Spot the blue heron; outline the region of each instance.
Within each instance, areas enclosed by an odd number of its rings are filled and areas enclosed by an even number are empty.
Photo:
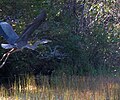
[[[7,49],[11,49],[6,53],[4,54],[0,60],[1,61],[3,61],[0,67],[1,68],[2,68],[9,56],[11,54],[15,52],[23,49],[26,48],[30,49],[35,50],[39,44],[44,44],[52,41],[45,39],[39,40],[35,40],[35,42],[32,46],[29,42],[29,39],[32,33],[44,22],[46,18],[46,13],[44,9],[40,14],[40,15],[37,16],[31,24],[30,23],[19,37],[16,33],[17,32],[15,32],[10,24],[6,22],[0,21],[0,35],[3,36],[4,40],[5,38],[8,43],[9,44],[1,44],[2,48]]]

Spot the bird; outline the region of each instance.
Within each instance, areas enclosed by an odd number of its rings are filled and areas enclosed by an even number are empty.
[[[9,43],[7,44],[1,44],[1,47],[5,49],[10,49],[7,53],[3,54],[2,58],[0,60],[2,63],[0,66],[0,68],[2,68],[6,62],[7,58],[8,60],[9,55],[15,52],[23,50],[25,48],[31,49],[34,50],[38,47],[39,44],[45,44],[49,42],[51,42],[51,40],[44,39],[38,40],[35,39],[35,41],[33,45],[32,46],[29,42],[29,39],[30,37],[33,33],[46,19],[47,15],[45,10],[42,10],[40,14],[33,20],[33,22],[28,25],[25,29],[20,36],[17,34],[9,23],[2,21],[0,21],[0,35]]]

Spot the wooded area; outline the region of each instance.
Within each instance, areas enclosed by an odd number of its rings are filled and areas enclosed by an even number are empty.
[[[21,74],[30,72],[36,74],[40,73],[47,74],[55,74],[59,75],[64,74],[73,75],[75,74],[80,75],[84,75],[106,73],[106,72],[110,74],[115,72],[113,71],[117,69],[116,74],[120,74],[120,4],[119,0],[23,0],[0,0],[0,20],[6,21],[12,25],[16,33],[20,35],[28,24],[32,22],[35,17],[40,13],[40,11],[44,9],[46,11],[47,15],[46,21],[35,31],[32,37],[37,37],[41,39],[45,38],[53,41],[52,42],[44,45],[40,45],[39,48],[34,51],[25,49],[21,52],[17,52],[11,55],[7,61],[3,68],[0,69],[0,75],[5,75],[5,76],[17,74]],[[0,47],[0,57],[7,51]],[[0,43],[5,43],[6,41],[0,36]],[[31,43],[34,43],[34,38],[31,38]]]

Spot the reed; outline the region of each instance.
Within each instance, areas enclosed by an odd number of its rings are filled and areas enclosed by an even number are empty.
[[[49,80],[47,76],[42,76],[39,78],[38,79],[41,79],[41,83],[40,85],[36,85],[35,81],[36,79],[34,76],[27,76],[26,80],[22,80],[24,81],[22,83],[20,79],[18,83],[15,81],[13,85],[10,89],[9,92],[2,86],[1,85],[0,92],[0,100],[120,100],[120,81],[119,77],[97,76],[96,77],[90,76],[68,76],[65,75],[61,76],[52,76],[51,79],[51,86],[48,81]]]

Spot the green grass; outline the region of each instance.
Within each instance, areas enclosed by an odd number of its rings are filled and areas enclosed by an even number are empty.
[[[22,83],[24,84],[19,84],[21,83],[20,80],[18,84],[17,85],[15,81],[13,85],[9,90],[9,92],[2,86],[1,85],[0,92],[0,100],[120,100],[120,81],[119,77],[111,77],[95,76],[97,77],[89,76],[69,76],[63,75],[61,76],[53,76],[51,79],[51,86],[49,85],[48,78],[47,76],[42,76],[39,78],[38,76],[38,80],[41,79],[41,85],[37,86],[35,83],[35,77],[33,76],[31,77],[27,76],[27,79]]]

